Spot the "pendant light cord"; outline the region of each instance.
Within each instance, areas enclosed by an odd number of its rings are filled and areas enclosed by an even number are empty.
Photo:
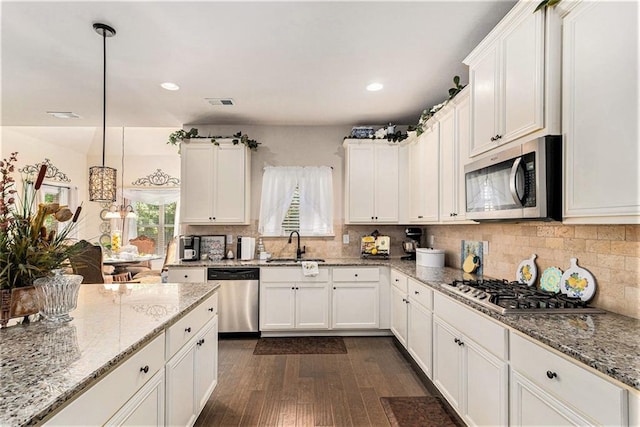
[[[105,145],[106,139],[106,31],[103,31],[103,92],[103,125],[102,148],[102,166],[105,166]]]

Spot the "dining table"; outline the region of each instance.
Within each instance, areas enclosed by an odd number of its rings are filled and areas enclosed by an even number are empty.
[[[103,264],[113,266],[114,270],[113,274],[120,274],[128,272],[128,267],[142,262],[155,260],[164,258],[160,255],[153,254],[141,255],[128,254],[126,255],[122,254],[108,257],[103,259]]]

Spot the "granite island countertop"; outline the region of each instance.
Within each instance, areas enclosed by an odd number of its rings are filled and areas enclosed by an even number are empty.
[[[51,327],[44,322],[35,322],[0,329],[0,425],[12,426],[31,425],[37,423],[76,394],[90,387],[123,360],[146,344],[168,327],[194,308],[218,288],[218,283],[123,284],[99,285],[87,284],[81,286],[77,309],[71,312],[73,320],[60,326]]]
[[[448,267],[440,268],[416,268],[416,261],[408,261],[393,257],[389,259],[371,258],[327,258],[319,266],[389,266],[419,281],[496,320],[509,328],[520,332],[632,388],[640,390],[640,326],[640,320],[610,312],[599,314],[515,314],[501,315],[461,297],[449,291],[447,284],[469,276],[461,270]],[[288,262],[270,262],[255,260],[224,260],[219,262],[209,261],[194,261],[178,262],[168,265],[175,267],[218,267],[249,266],[262,267],[289,266],[293,268],[299,264]]]

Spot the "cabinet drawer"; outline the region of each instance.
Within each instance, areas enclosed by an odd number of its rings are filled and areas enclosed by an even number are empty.
[[[409,277],[408,282],[408,293],[410,300],[418,302],[426,308],[432,311],[433,305],[433,291],[424,285],[417,281]]]
[[[78,413],[83,415],[81,423],[85,425],[102,425],[115,413],[148,381],[152,378],[154,374],[164,367],[164,352],[165,336],[161,334],[117,367],[49,420],[46,425],[75,425],[79,424]]]
[[[333,282],[379,282],[379,267],[372,267],[370,268],[333,268]]]
[[[507,357],[507,330],[500,325],[476,313],[472,310],[438,292],[434,293],[434,313],[465,335],[481,345],[490,352],[504,361]]]
[[[170,327],[166,331],[166,359],[169,359],[192,338],[193,338],[204,325],[217,314],[218,304],[218,295],[217,292],[200,304]]]
[[[560,399],[568,406],[575,408],[581,414],[588,416],[598,424],[607,425],[622,425],[626,406],[626,391],[593,373],[534,343],[515,333],[511,333],[510,342],[510,356],[512,368],[555,397]]]
[[[401,292],[406,293],[408,292],[408,277],[402,273],[392,269],[390,275],[391,280],[391,284],[400,290]]]
[[[185,268],[169,268],[168,273],[168,281],[173,283],[174,282],[179,282],[195,283],[206,282],[206,269],[197,267],[187,267]]]
[[[301,266],[294,267],[275,267],[261,268],[260,275],[260,281],[263,282],[329,282],[329,269],[325,267],[323,268],[319,268],[319,274],[316,276],[304,276]]]

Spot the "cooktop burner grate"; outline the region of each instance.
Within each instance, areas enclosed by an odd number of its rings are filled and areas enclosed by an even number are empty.
[[[506,314],[553,313],[557,314],[570,313],[603,313],[604,311],[590,306],[578,298],[573,298],[566,295],[553,293],[537,289],[518,282],[496,279],[479,279],[477,280],[456,280],[448,285],[454,293],[499,313]]]

